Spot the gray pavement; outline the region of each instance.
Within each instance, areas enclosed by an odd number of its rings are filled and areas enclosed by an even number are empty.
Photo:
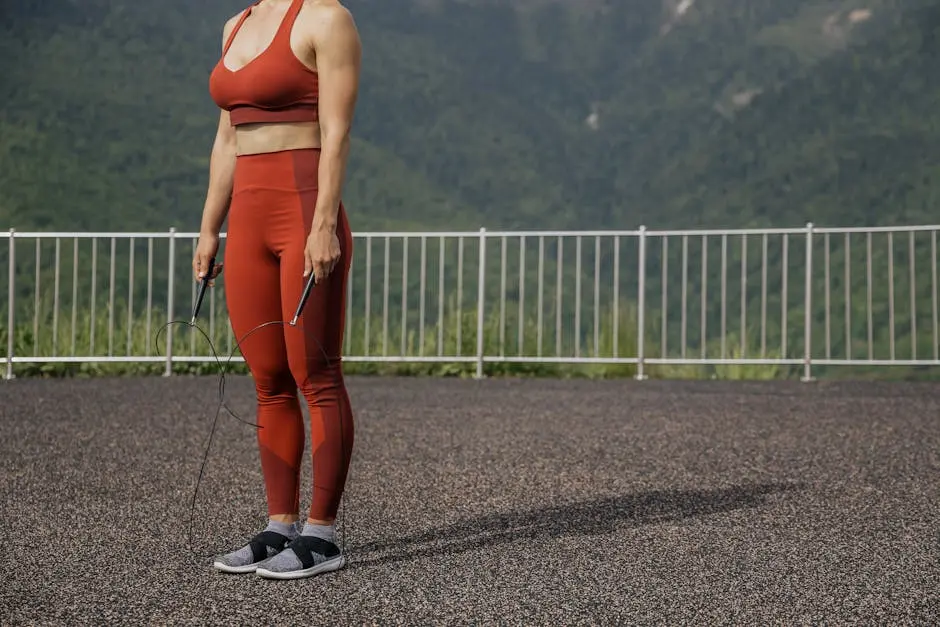
[[[940,384],[674,382],[349,378],[357,426],[353,468],[341,517],[349,563],[344,571],[289,583],[216,573],[210,555],[234,547],[264,525],[264,497],[253,428],[222,415],[199,493],[191,552],[188,531],[192,495],[217,399],[216,378],[0,381],[0,554],[0,623],[5,624],[496,624],[925,624],[940,617]],[[249,421],[255,417],[250,379],[233,377],[227,384],[228,403]],[[302,494],[309,499],[309,445]]]

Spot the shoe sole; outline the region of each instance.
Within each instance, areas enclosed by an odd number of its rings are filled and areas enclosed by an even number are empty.
[[[229,574],[248,574],[255,573],[260,566],[271,558],[270,557],[264,560],[243,566],[231,566],[219,561],[214,561],[213,566],[220,571]]]
[[[345,556],[338,556],[307,569],[282,572],[271,571],[260,567],[255,570],[256,574],[264,578],[284,580],[304,578],[341,569],[345,564]]]

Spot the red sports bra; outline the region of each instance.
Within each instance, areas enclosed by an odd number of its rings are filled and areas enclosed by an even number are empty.
[[[262,0],[258,0],[243,13],[225,44],[221,57],[210,75],[209,86],[210,95],[219,107],[230,112],[231,125],[267,122],[302,122],[318,120],[318,75],[297,58],[290,45],[290,33],[305,0],[293,0],[268,48],[241,68],[233,72],[225,66],[224,59],[235,37],[245,20]]]

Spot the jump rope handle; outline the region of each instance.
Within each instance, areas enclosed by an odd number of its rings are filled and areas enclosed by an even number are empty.
[[[312,271],[311,274],[307,281],[293,318],[290,323],[290,326],[295,326],[310,294],[311,289],[315,284],[315,275]]]
[[[192,314],[190,325],[194,326],[198,314],[207,288],[212,275],[215,263],[215,258],[213,257],[209,259],[207,271],[202,282],[201,282]]]

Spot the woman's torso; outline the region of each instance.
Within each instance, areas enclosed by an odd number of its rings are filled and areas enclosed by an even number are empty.
[[[282,150],[320,147],[320,130],[317,117],[319,88],[315,57],[301,23],[305,0],[292,0],[284,9],[274,6],[264,8],[259,0],[241,14],[227,38],[222,54],[210,77],[209,84],[210,94],[220,108],[228,110],[236,132],[237,154],[255,154]]]

